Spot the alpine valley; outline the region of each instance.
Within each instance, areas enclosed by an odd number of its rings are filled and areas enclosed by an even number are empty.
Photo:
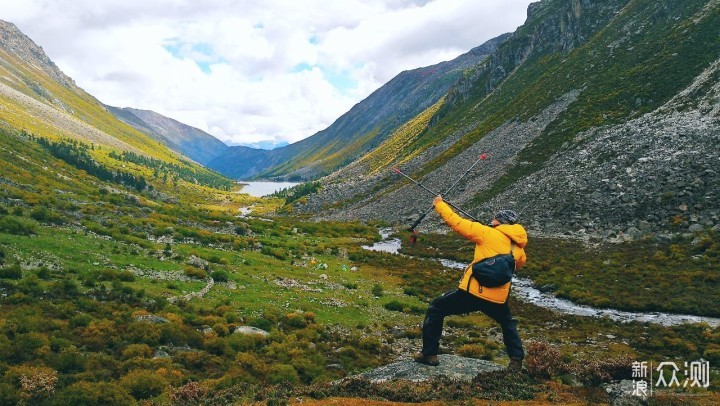
[[[526,22],[516,30],[485,42],[453,60],[400,73],[323,130],[299,142],[271,150],[226,145],[209,134],[151,111],[105,105],[66,77],[41,48],[8,21],[0,24],[0,403],[44,405],[210,404],[484,404],[488,402],[550,404],[717,404],[720,357],[720,127],[720,0],[543,0],[529,5]],[[421,346],[421,325],[428,302],[456,285],[462,272],[450,264],[470,262],[474,245],[450,233],[435,213],[427,215],[410,245],[408,227],[431,207],[433,196],[397,174],[395,167],[437,192],[444,191],[483,155],[487,156],[445,198],[484,222],[500,207],[516,210],[529,235],[528,262],[518,276],[542,293],[594,309],[592,317],[562,313],[513,292],[510,301],[527,353],[523,372],[509,373],[499,326],[481,313],[447,318],[441,367],[437,369],[408,362]],[[685,374],[677,388],[649,379],[650,396],[638,396],[639,366],[663,364],[707,366],[706,375]],[[688,322],[670,325],[645,321],[618,322],[602,313],[616,311],[692,315]],[[239,180],[278,180],[304,183],[261,199],[243,194]],[[367,249],[385,237],[400,239],[399,255]]]

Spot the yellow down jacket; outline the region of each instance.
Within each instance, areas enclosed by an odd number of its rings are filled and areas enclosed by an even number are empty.
[[[509,294],[511,282],[498,287],[490,288],[481,286],[472,276],[472,265],[486,258],[501,254],[506,254],[511,252],[511,240],[515,245],[512,250],[515,261],[515,270],[519,269],[526,263],[526,255],[524,249],[528,241],[527,234],[524,228],[518,224],[509,225],[503,224],[493,227],[465,219],[456,214],[446,202],[438,202],[435,206],[435,210],[452,229],[465,238],[475,243],[474,258],[466,270],[459,284],[459,288],[477,297],[496,303],[505,303]]]

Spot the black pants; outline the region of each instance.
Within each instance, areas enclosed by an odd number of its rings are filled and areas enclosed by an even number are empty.
[[[503,338],[507,354],[513,358],[525,358],[521,340],[517,328],[517,320],[512,318],[508,302],[501,304],[492,303],[475,297],[464,291],[457,289],[445,293],[432,301],[428,308],[423,324],[423,347],[422,354],[427,355],[438,355],[439,343],[442,333],[443,324],[445,316],[465,314],[477,311],[481,311],[500,324],[503,334]]]

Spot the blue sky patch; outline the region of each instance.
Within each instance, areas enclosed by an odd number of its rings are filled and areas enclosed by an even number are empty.
[[[299,73],[299,72],[312,70],[313,66],[305,62],[303,62],[293,67],[291,71],[293,73]]]
[[[354,79],[351,72],[348,70],[344,70],[340,71],[328,69],[320,67],[322,72],[324,76],[340,93],[344,95],[348,95],[350,91],[357,88],[358,84],[357,80]]]
[[[192,59],[196,64],[204,73],[209,74],[211,71],[210,65],[224,62],[221,58],[217,57],[215,54],[211,44],[205,43],[184,43],[174,39],[173,41],[163,46],[170,54],[179,59]]]

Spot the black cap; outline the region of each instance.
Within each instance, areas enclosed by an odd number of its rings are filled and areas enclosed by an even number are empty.
[[[519,217],[518,213],[512,210],[501,210],[495,214],[494,218],[498,220],[502,224],[509,224],[511,225],[516,223]]]

